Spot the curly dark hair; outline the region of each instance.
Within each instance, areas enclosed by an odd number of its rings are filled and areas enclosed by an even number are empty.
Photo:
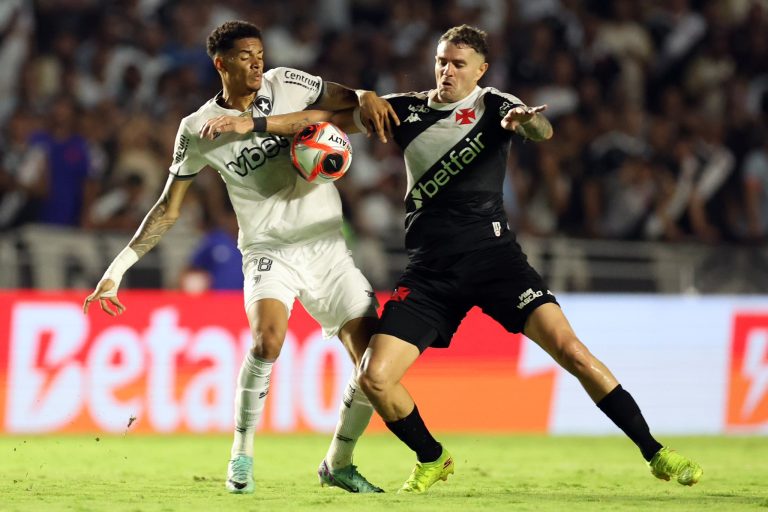
[[[466,46],[473,49],[487,59],[489,51],[488,44],[486,38],[488,34],[484,31],[475,27],[464,24],[463,25],[450,28],[439,38],[439,43],[445,41],[452,43],[458,46]]]
[[[215,54],[232,49],[236,40],[247,38],[253,38],[262,39],[261,29],[252,23],[238,20],[239,21],[227,21],[212,31],[207,40],[207,53],[212,59]]]

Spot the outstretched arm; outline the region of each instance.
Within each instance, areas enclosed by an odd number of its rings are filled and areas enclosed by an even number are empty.
[[[207,120],[200,131],[201,137],[213,140],[221,133],[232,132],[243,134],[255,131],[260,132],[267,132],[283,136],[290,137],[299,132],[308,125],[320,122],[331,122],[347,133],[357,133],[361,131],[354,121],[354,109],[348,109],[337,112],[333,112],[322,110],[309,110],[260,118],[253,118],[238,116],[221,116]],[[386,136],[382,141],[387,142]]]
[[[360,107],[360,114],[363,124],[369,128],[368,135],[371,131],[375,132],[384,143],[388,135],[392,133],[392,123],[399,126],[400,122],[396,113],[388,101],[379,97],[374,91],[359,90],[353,90],[337,83],[325,81],[323,91],[317,101],[309,107],[314,109],[331,111],[335,112]]]
[[[526,138],[536,141],[546,140],[552,137],[553,133],[552,127],[548,120],[541,113],[548,107],[545,105],[533,107],[519,106],[509,110],[501,122],[502,128],[512,131]]]
[[[160,197],[148,213],[129,244],[122,250],[109,266],[96,288],[85,300],[83,306],[83,312],[87,313],[91,302],[98,300],[101,307],[106,313],[112,316],[122,313],[125,309],[117,297],[118,288],[125,271],[155,246],[175,222],[179,216],[183,199],[192,181],[191,179],[181,180],[174,176],[170,176]],[[108,306],[107,301],[116,307],[116,313]]]

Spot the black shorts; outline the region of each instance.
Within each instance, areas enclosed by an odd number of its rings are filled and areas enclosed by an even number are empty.
[[[468,311],[475,306],[501,324],[508,332],[521,333],[530,313],[544,303],[557,303],[554,295],[549,291],[540,275],[528,263],[527,258],[510,233],[505,243],[495,247],[428,261],[409,264],[384,308],[377,332],[397,337],[415,345],[423,352],[427,347],[444,348],[449,346],[452,337]]]

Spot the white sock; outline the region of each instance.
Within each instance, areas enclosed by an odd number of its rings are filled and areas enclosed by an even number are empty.
[[[358,385],[355,371],[350,379],[345,390],[340,410],[339,420],[330,446],[325,459],[331,469],[337,469],[349,466],[352,462],[352,455],[357,441],[364,431],[370,421],[374,408]]]
[[[231,451],[232,458],[242,455],[253,457],[253,450],[254,434],[264,408],[265,402],[269,387],[272,368],[274,361],[265,361],[254,357],[249,351],[241,366],[238,378],[237,388],[235,396],[235,411],[234,420],[235,424],[234,439]]]

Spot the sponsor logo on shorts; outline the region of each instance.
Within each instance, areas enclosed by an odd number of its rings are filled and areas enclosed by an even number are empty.
[[[520,301],[516,308],[521,310],[531,302],[540,297],[544,295],[544,291],[534,291],[530,288],[518,296]],[[549,295],[552,293],[548,291]]]
[[[398,287],[394,289],[394,290],[390,298],[390,300],[397,302],[403,302],[410,293],[410,289],[406,287]]]
[[[499,222],[492,222],[492,225],[495,236],[498,237],[501,235],[501,223]]]

